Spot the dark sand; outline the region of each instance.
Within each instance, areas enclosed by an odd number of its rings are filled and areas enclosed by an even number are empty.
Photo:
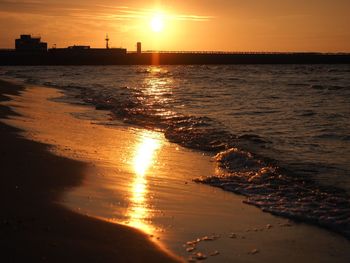
[[[84,163],[56,156],[49,152],[46,145],[28,140],[18,135],[19,130],[0,123],[0,163],[1,167],[0,180],[0,242],[0,262],[147,262],[174,262],[178,260],[164,252],[144,234],[134,229],[121,225],[109,223],[72,212],[57,203],[65,190],[79,185],[83,179]],[[24,88],[20,86],[0,81],[0,101],[9,100],[4,94],[16,95]],[[0,105],[0,119],[15,113],[10,108]]]

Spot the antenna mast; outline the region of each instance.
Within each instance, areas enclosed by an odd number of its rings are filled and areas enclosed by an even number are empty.
[[[110,40],[108,36],[108,34],[106,34],[106,39],[105,37],[106,45],[106,49],[109,49],[109,40]]]

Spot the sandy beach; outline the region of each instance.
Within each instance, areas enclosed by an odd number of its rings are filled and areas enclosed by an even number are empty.
[[[1,185],[1,210],[0,214],[1,220],[1,262],[142,262],[144,258],[148,258],[150,262],[176,262],[177,260],[167,254],[158,247],[144,234],[135,229],[124,226],[109,223],[70,211],[57,203],[64,190],[80,185],[83,180],[83,171],[87,168],[84,163],[53,155],[48,150],[48,146],[37,142],[30,141],[19,134],[20,130],[8,126],[0,122]],[[6,95],[18,95],[24,87],[0,81],[1,101],[9,100]],[[1,105],[0,110],[1,118],[10,118],[16,114],[8,107]]]
[[[204,259],[208,262],[294,262],[348,262],[350,258],[349,241],[337,234],[314,226],[294,222],[262,212],[256,208],[243,203],[244,198],[209,186],[197,184],[192,181],[196,177],[212,175],[216,169],[212,156],[183,148],[166,140],[163,134],[126,125],[116,121],[110,122],[108,112],[100,111],[98,115],[93,107],[85,105],[62,102],[63,93],[57,89],[35,86],[25,87],[1,81],[0,92],[11,96],[0,95],[1,167],[3,172],[1,178],[1,227],[3,256],[10,262],[32,261],[63,262],[146,262],[175,262],[179,260],[194,260]]]

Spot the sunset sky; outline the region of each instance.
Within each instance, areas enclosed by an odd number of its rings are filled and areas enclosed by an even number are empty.
[[[201,0],[171,1],[117,0],[0,0],[0,48],[14,48],[14,39],[22,33],[41,35],[43,40],[51,47],[55,44],[59,47],[65,47],[69,45],[90,45],[94,47],[105,47],[105,33],[109,33],[111,47],[124,47],[130,50],[135,50],[136,41],[141,41],[145,50],[188,50],[257,51],[308,51],[337,52],[341,51],[350,52],[350,0]]]

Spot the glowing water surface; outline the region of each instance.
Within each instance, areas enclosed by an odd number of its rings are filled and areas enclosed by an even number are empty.
[[[161,146],[161,142],[160,137],[157,133],[153,133],[148,131],[143,131],[141,137],[141,141],[135,145],[135,149],[132,164],[135,175],[130,188],[130,204],[127,213],[128,218],[129,216],[129,225],[143,230],[148,233],[152,232],[150,225],[144,220],[150,217],[149,213],[148,186],[148,177],[147,179],[149,168],[157,161],[157,151]],[[156,135],[159,138],[155,138]]]
[[[150,190],[150,177],[156,177],[157,170],[153,169],[158,160],[158,153],[164,143],[164,136],[160,133],[134,128],[113,129],[97,124],[99,117],[92,123],[84,118],[84,114],[89,114],[86,107],[73,106],[66,103],[65,107],[51,100],[44,101],[48,98],[54,98],[63,95],[56,90],[50,89],[30,89],[14,102],[10,102],[11,106],[18,107],[17,111],[23,116],[17,116],[10,120],[4,120],[9,124],[25,129],[24,135],[38,141],[51,145],[51,150],[56,154],[87,162],[92,166],[85,170],[85,187],[74,189],[66,194],[64,198],[66,205],[74,210],[84,211],[90,215],[106,220],[125,224],[139,229],[149,234],[153,234],[156,228],[151,220],[156,209],[152,203],[152,194]],[[22,104],[30,105],[34,110],[27,111],[18,106]],[[81,118],[76,118],[66,112],[72,113]],[[101,111],[102,119],[108,117]],[[99,169],[95,168],[96,163]]]
[[[285,262],[297,262],[302,260],[310,262],[334,262],[349,262],[348,242],[333,234],[316,228],[303,225],[291,227],[282,227],[288,221],[262,212],[253,207],[244,205],[241,197],[210,187],[190,182],[195,177],[213,174],[215,168],[209,157],[183,148],[166,141],[161,133],[121,125],[113,127],[96,124],[106,120],[108,116],[102,112],[93,112],[94,119],[89,113],[89,108],[55,102],[47,99],[62,95],[56,90],[41,88],[34,88],[26,91],[14,101],[6,102],[25,117],[16,116],[2,121],[25,130],[24,135],[34,140],[52,145],[51,150],[56,154],[83,161],[87,164],[82,185],[74,189],[68,189],[62,198],[64,205],[78,212],[113,222],[128,224],[150,234],[153,240],[158,239],[169,248],[185,258],[190,255],[182,245],[188,241],[217,233],[220,238],[211,242],[202,242],[196,246],[199,251],[209,255],[216,250],[220,251],[219,255],[208,258],[206,262],[279,262],[281,257],[285,257]],[[256,247],[262,252],[253,256],[247,253]],[[232,239],[228,237],[232,232],[243,238]],[[274,228],[265,228],[267,224],[271,224]],[[291,253],[291,251],[303,251],[303,253]],[[78,119],[67,113],[73,113]],[[259,229],[259,231],[248,231],[252,229]],[[104,115],[99,119],[98,114]]]

